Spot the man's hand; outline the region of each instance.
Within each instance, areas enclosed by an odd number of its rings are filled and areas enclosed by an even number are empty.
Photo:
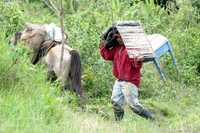
[[[105,46],[105,40],[101,38],[99,46],[100,48]]]
[[[137,56],[136,59],[137,62],[143,62],[144,60],[144,56]]]
[[[124,45],[123,39],[122,39],[120,34],[115,34],[114,33],[113,38],[117,38],[116,39],[120,45]]]

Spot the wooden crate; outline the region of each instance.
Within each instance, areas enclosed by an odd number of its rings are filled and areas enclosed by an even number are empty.
[[[153,52],[152,46],[151,45],[148,39],[147,40],[147,35],[146,35],[142,26],[139,22],[131,21],[125,21],[121,22],[117,22],[116,25],[117,29],[119,32],[122,38],[124,43],[127,50],[127,52],[130,58],[133,58],[139,56],[144,56],[144,58],[152,58],[154,57]]]

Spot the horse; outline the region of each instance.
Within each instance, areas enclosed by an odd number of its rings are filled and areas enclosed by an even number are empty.
[[[19,40],[24,41],[26,46],[33,51],[33,56],[31,61],[34,65],[38,63],[39,60],[41,60],[46,64],[47,68],[47,79],[51,81],[52,82],[56,80],[57,79],[61,81],[63,90],[66,90],[70,87],[77,95],[82,97],[83,93],[81,85],[81,61],[80,56],[78,52],[67,45],[65,40],[65,42],[63,56],[63,60],[61,64],[60,65],[61,55],[62,46],[61,44],[61,40],[56,40],[50,36],[48,30],[47,25],[43,25],[27,23],[23,31],[17,32],[16,32],[14,37],[11,40],[11,44],[12,42],[15,46]]]

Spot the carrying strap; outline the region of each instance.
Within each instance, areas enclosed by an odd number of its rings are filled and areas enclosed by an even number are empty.
[[[59,42],[53,41],[49,42],[45,41],[41,43],[41,47],[39,49],[35,50],[31,61],[33,65],[34,64],[35,65],[40,59],[41,58],[45,56],[52,48],[56,46]]]

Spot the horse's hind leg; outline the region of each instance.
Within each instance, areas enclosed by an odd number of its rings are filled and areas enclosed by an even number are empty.
[[[47,75],[47,80],[51,82],[55,81],[57,78],[57,77],[54,71],[52,70],[48,70]]]
[[[62,83],[63,91],[65,91],[70,90],[71,86],[70,85],[69,79],[65,77],[65,78],[62,79]]]

